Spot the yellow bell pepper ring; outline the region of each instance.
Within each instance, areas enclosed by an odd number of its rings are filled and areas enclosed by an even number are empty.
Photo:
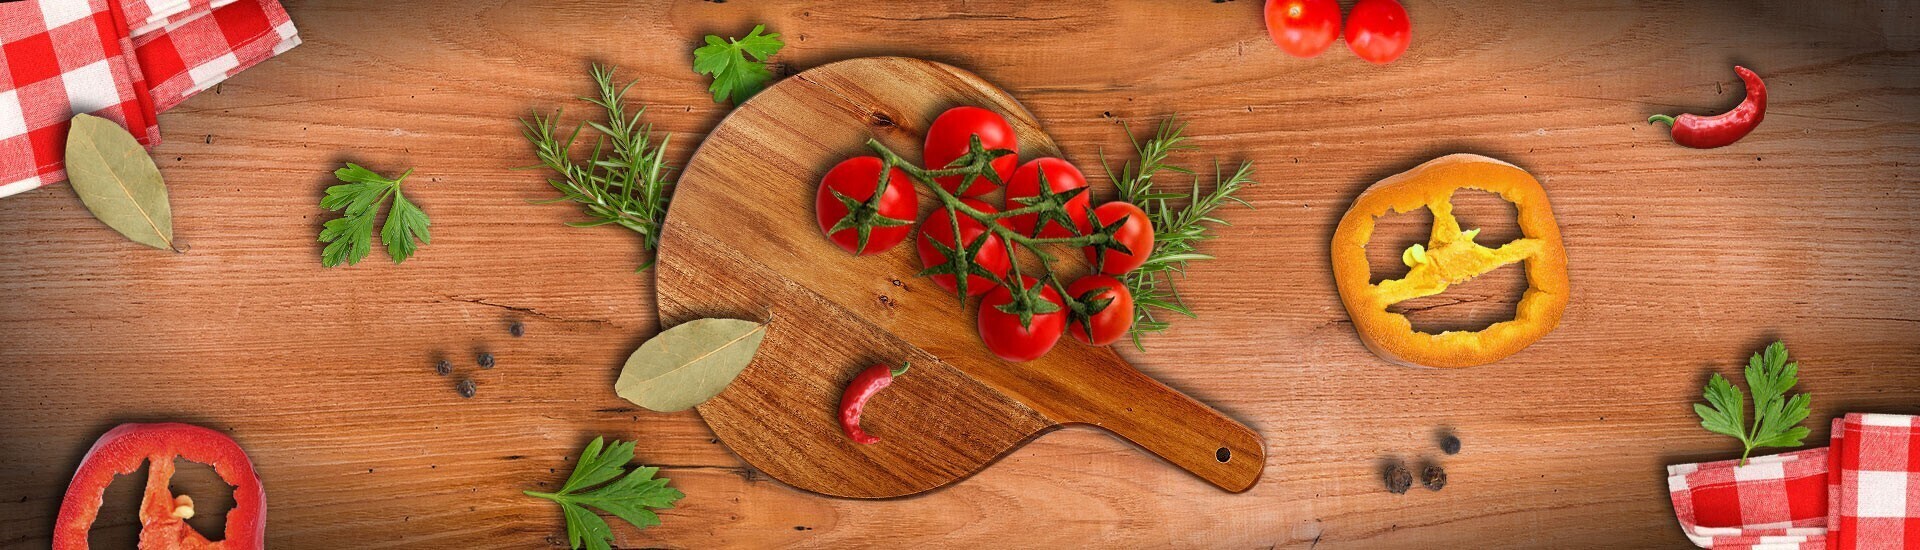
[[[1332,240],[1331,253],[1337,291],[1364,344],[1380,357],[1401,365],[1452,368],[1481,365],[1503,359],[1534,343],[1558,326],[1570,296],[1564,245],[1543,187],[1526,171],[1507,163],[1480,155],[1456,154],[1438,158],[1376,183],[1361,193],[1340,221]],[[1406,316],[1387,311],[1388,306],[1411,299],[1440,294],[1450,286],[1516,262],[1525,262],[1528,286],[1512,318],[1477,331],[1447,331],[1436,334],[1415,331]],[[1425,206],[1435,218],[1429,241],[1402,252],[1402,260],[1411,267],[1405,277],[1373,283],[1365,251],[1379,217],[1390,211],[1405,213]],[[1516,206],[1521,238],[1489,248],[1473,241],[1479,230],[1462,230],[1452,212],[1451,196],[1462,188],[1490,191]]]

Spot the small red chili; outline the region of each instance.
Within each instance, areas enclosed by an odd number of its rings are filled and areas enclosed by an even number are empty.
[[[895,378],[903,374],[908,370],[910,363],[904,363],[897,367],[882,364],[869,367],[857,375],[848,385],[841,400],[839,414],[840,423],[846,433],[857,444],[870,444],[878,442],[881,438],[866,433],[860,426],[861,416],[866,402],[881,390],[889,386]]]
[[[1714,116],[1701,116],[1690,114],[1682,114],[1677,117],[1656,114],[1648,119],[1649,123],[1664,123],[1672,126],[1671,137],[1676,144],[1692,148],[1704,149],[1721,147],[1734,143],[1749,133],[1762,122],[1766,106],[1766,88],[1761,79],[1753,72],[1743,67],[1736,66],[1735,71],[1744,82],[1746,89],[1746,96],[1742,103],[1729,112]]]

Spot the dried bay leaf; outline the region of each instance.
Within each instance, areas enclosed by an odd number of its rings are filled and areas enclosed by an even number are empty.
[[[618,395],[642,407],[659,412],[674,412],[688,409],[717,395],[750,363],[766,334],[766,324],[734,319],[698,319],[667,329],[645,342],[629,357],[615,386]]]
[[[154,161],[129,132],[116,123],[93,115],[80,114],[73,117],[65,149],[65,166],[70,185],[93,214],[107,225],[133,241],[157,248],[179,250],[174,244],[167,189]]]

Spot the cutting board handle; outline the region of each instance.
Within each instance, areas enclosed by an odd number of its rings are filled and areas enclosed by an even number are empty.
[[[1085,384],[1071,384],[1080,398],[1062,420],[1068,423],[1081,423],[1099,426],[1230,492],[1242,492],[1252,487],[1259,479],[1266,463],[1265,442],[1250,428],[1138,371],[1116,355],[1111,355],[1120,368],[1094,368]]]

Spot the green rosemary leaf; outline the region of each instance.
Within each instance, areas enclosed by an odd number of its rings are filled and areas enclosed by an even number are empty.
[[[1213,214],[1217,209],[1228,203],[1250,206],[1235,195],[1245,187],[1255,185],[1252,163],[1244,163],[1229,175],[1216,164],[1212,190],[1203,191],[1197,173],[1191,169],[1168,164],[1168,158],[1174,152],[1194,150],[1182,134],[1183,126],[1171,117],[1162,122],[1152,137],[1132,142],[1138,159],[1125,164],[1117,171],[1103,160],[1102,164],[1119,191],[1120,200],[1133,203],[1143,209],[1151,220],[1157,238],[1154,249],[1142,266],[1121,279],[1134,296],[1135,320],[1129,334],[1136,347],[1143,349],[1142,335],[1167,330],[1171,325],[1156,318],[1155,311],[1174,312],[1191,318],[1196,315],[1181,301],[1172,276],[1181,273],[1190,262],[1209,260],[1214,257],[1194,251],[1198,244],[1215,236],[1208,233],[1210,226],[1230,225]],[[1156,190],[1154,176],[1162,173],[1196,176],[1186,193]]]
[[[1171,254],[1163,256],[1157,255],[1150,256],[1146,263],[1153,264],[1159,264],[1182,263],[1190,261],[1205,260],[1210,260],[1215,258],[1210,255],[1195,253],[1184,253],[1182,254]]]
[[[657,247],[660,224],[664,222],[673,184],[668,178],[674,170],[663,157],[670,136],[664,135],[656,142],[650,125],[639,122],[645,108],[629,111],[624,100],[626,92],[638,81],[616,86],[613,79],[614,68],[593,65],[589,73],[597,88],[597,97],[582,98],[601,109],[606,121],[588,121],[569,132],[559,131],[560,110],[548,117],[536,113],[522,120],[523,135],[532,146],[541,166],[560,176],[546,180],[562,197],[545,202],[571,201],[581,204],[591,220],[567,223],[575,228],[617,224],[641,234],[643,250],[651,252]],[[598,135],[594,147],[584,160],[575,160],[570,151],[583,129],[592,128]],[[653,264],[651,257],[644,261],[642,271]]]

